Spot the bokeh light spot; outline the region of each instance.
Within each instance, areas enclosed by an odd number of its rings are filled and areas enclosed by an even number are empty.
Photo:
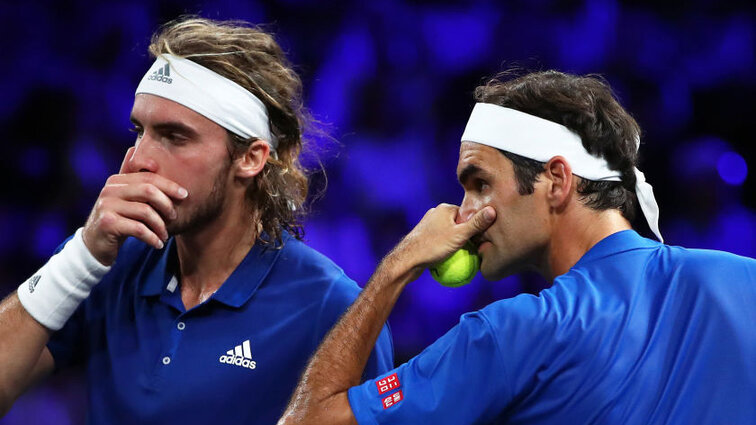
[[[98,149],[92,143],[84,142],[76,145],[72,151],[71,158],[76,173],[83,186],[87,187],[100,188],[108,176],[108,169],[104,159]]]
[[[723,181],[731,185],[741,185],[745,180],[747,176],[747,164],[743,157],[735,152],[729,151],[722,154],[717,161],[717,169],[719,174]]]
[[[47,258],[51,256],[58,245],[64,241],[65,237],[65,227],[62,217],[52,214],[45,217],[38,223],[34,237],[34,253],[39,258]]]

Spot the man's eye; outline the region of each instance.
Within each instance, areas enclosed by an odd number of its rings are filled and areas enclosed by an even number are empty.
[[[137,134],[137,138],[141,138],[143,131],[143,129],[136,127],[133,127],[129,128],[130,133],[131,132]]]
[[[188,140],[187,139],[183,134],[177,133],[167,133],[162,135],[162,137],[169,142],[173,144],[180,144],[184,143]]]
[[[476,182],[476,189],[481,192],[486,190],[489,188],[489,184],[485,181],[480,179],[477,179]]]

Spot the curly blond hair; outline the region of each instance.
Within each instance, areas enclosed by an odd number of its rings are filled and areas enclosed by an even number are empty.
[[[304,203],[308,193],[308,182],[307,171],[298,160],[304,144],[303,130],[311,124],[310,117],[302,102],[302,83],[273,36],[259,28],[242,21],[217,21],[190,16],[167,23],[153,35],[148,51],[154,56],[167,53],[189,59],[223,76],[247,89],[262,101],[267,109],[271,130],[278,143],[275,155],[271,155],[263,169],[247,190],[247,198],[253,208],[258,237],[263,243],[280,243],[282,232],[286,230],[298,239],[303,238]],[[245,151],[256,138],[245,139],[229,132],[229,150],[233,156]]]

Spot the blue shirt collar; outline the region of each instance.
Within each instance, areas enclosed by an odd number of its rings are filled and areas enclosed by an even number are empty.
[[[643,237],[633,230],[629,229],[612,234],[604,238],[588,250],[573,267],[578,267],[590,262],[619,253],[636,249],[657,247],[660,243]]]
[[[271,270],[282,250],[284,244],[293,237],[287,232],[283,231],[281,236],[282,242],[281,246],[276,247],[256,242],[242,261],[211,298],[226,305],[237,308],[246,303],[251,297]],[[139,292],[140,296],[157,296],[167,290],[168,283],[177,271],[177,258],[175,242],[174,238],[170,238],[162,251],[152,251],[159,256],[156,266],[143,278]]]

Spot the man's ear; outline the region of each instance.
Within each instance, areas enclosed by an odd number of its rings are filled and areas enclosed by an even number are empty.
[[[240,178],[252,178],[261,172],[265,165],[270,154],[270,146],[267,142],[258,139],[252,143],[242,155],[235,159],[236,172],[235,175]]]
[[[565,206],[571,195],[574,178],[570,165],[564,157],[560,156],[555,156],[546,163],[544,176],[549,184],[548,189],[547,197],[550,207],[560,209]]]

